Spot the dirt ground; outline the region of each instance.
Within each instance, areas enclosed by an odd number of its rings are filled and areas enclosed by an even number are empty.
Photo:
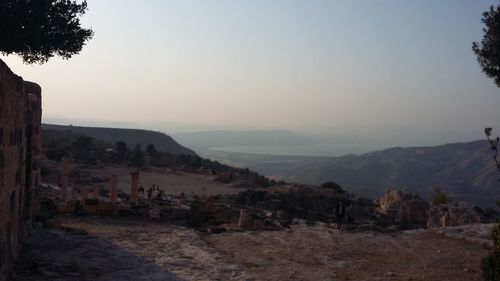
[[[304,224],[292,226],[292,231],[227,233],[209,236],[205,236],[205,240],[214,247],[245,267],[258,280],[399,280],[420,280],[424,281],[441,280],[480,280],[479,260],[487,252],[483,246],[457,239],[451,239],[425,231],[411,231],[386,234],[371,232],[358,233],[337,231],[322,224],[311,227]]]
[[[200,174],[188,173],[180,171],[155,170],[148,172],[141,171],[138,183],[146,189],[150,188],[153,184],[157,186],[168,194],[172,194],[177,195],[183,192],[186,194],[208,195],[225,194],[234,194],[243,191],[241,188],[236,188],[231,185],[218,182],[213,179],[217,176]],[[108,177],[114,174],[118,176],[118,188],[123,191],[129,193],[131,181],[130,173],[130,169],[126,168],[105,168],[103,169],[92,169],[91,171],[94,176]]]
[[[130,218],[64,217],[62,221],[63,230],[39,230],[29,240],[19,262],[15,281],[52,280],[65,281],[88,280],[275,280],[464,280],[480,280],[479,260],[487,251],[479,244],[457,239],[446,238],[442,235],[423,231],[413,231],[388,234],[369,232],[358,233],[337,231],[323,224],[309,226],[303,223],[293,224],[290,231],[269,231],[235,232],[210,235],[198,233],[185,227]]]
[[[89,217],[85,218],[65,217],[61,219],[63,229],[39,230],[28,241],[20,257],[13,280],[18,281],[134,281],[207,280],[252,280],[243,267],[229,260],[201,239],[197,233],[190,229],[181,226],[161,224],[147,220],[124,218],[107,218]]]

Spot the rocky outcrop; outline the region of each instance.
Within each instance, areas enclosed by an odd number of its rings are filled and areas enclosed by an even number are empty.
[[[405,193],[399,190],[388,190],[382,198],[378,199],[378,207],[377,212],[386,216],[393,220],[393,224],[397,224],[407,229],[412,228],[418,228],[426,225],[428,213],[429,205],[424,199],[413,193]]]
[[[12,72],[4,62],[0,60],[0,281],[6,281],[13,261],[17,256],[20,243],[27,232],[31,222],[35,215],[38,208],[38,187],[40,179],[41,132],[41,88],[35,83],[27,82]]]
[[[429,211],[429,218],[427,223],[427,227],[432,228],[438,227],[459,226],[463,225],[481,223],[488,222],[484,215],[477,209],[476,209],[471,206],[464,203],[460,203],[456,205],[446,204],[442,204],[431,207]]]

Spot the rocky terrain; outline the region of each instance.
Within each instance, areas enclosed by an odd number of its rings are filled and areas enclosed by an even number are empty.
[[[37,228],[25,246],[12,280],[19,281],[133,280],[399,280],[480,280],[479,259],[487,252],[483,245],[465,240],[459,237],[451,238],[424,230],[384,233],[338,231],[323,223],[308,225],[299,220],[294,222],[288,231],[252,231],[215,234],[200,233],[182,226],[155,222],[143,219],[100,217],[66,217],[59,217],[60,224],[54,224],[51,229]],[[481,235],[480,232],[468,232],[467,235]]]

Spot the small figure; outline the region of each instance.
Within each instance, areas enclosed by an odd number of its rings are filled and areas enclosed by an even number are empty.
[[[163,191],[159,191],[157,194],[156,199],[158,200],[162,200],[163,196]]]
[[[335,210],[335,215],[336,219],[337,229],[342,230],[342,225],[346,212],[346,210],[344,204],[343,205],[342,201],[339,201]]]

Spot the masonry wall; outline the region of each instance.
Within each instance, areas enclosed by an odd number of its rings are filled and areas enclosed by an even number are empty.
[[[0,60],[0,281],[6,281],[13,262],[17,256],[22,240],[27,233],[38,208],[38,189],[40,178],[41,134],[41,89],[37,84],[25,81],[20,77],[14,74],[2,60]]]

